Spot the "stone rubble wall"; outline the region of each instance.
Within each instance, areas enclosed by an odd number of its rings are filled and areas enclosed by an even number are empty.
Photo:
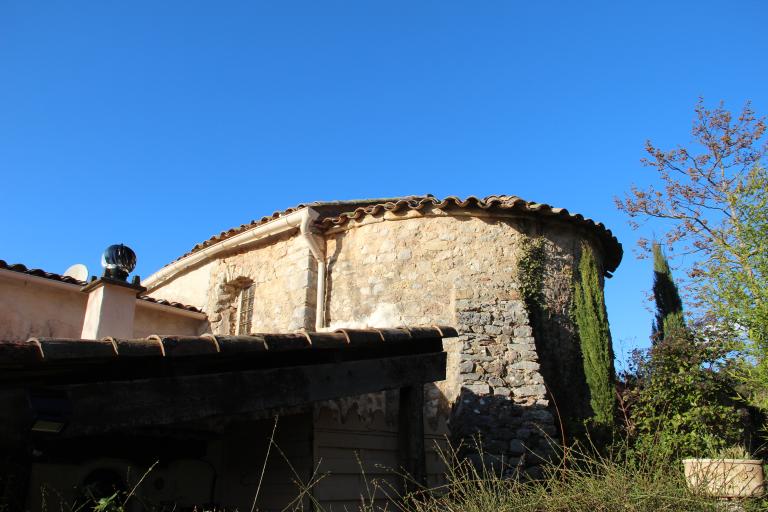
[[[504,460],[507,465],[535,468],[537,460],[533,453],[547,455],[552,437],[557,437],[554,404],[569,416],[584,417],[589,414],[589,400],[578,341],[570,314],[572,275],[584,241],[592,242],[589,234],[566,223],[501,213],[435,210],[364,218],[326,232],[327,266],[326,324],[330,330],[342,327],[390,327],[443,324],[456,326],[461,336],[443,341],[448,356],[446,381],[425,385],[425,418],[428,435],[448,434],[468,447],[479,437],[490,462]],[[314,329],[316,265],[304,239],[294,232],[205,264],[208,282],[205,308],[213,333],[231,333],[236,319],[239,289],[254,283],[253,333]],[[519,293],[519,263],[523,246],[533,238],[543,239],[545,256],[541,304],[531,312]],[[394,418],[393,404],[382,394],[317,404],[316,411],[354,410],[362,422],[383,412],[385,418]],[[166,298],[162,287],[152,294]],[[477,453],[469,448],[465,454],[477,458]],[[195,283],[203,279],[196,270]]]
[[[434,210],[426,215],[416,212],[353,221],[328,233],[328,281],[327,318],[331,327],[424,325],[444,323],[458,327],[460,338],[444,341],[448,359],[447,380],[426,387],[425,419],[431,432],[448,426],[452,437],[469,447],[479,436],[488,462],[504,460],[507,465],[535,466],[540,461],[532,452],[546,457],[552,438],[558,438],[553,410],[540,361],[552,356],[541,352],[543,345],[557,357],[548,363],[552,379],[558,380],[557,371],[566,367],[581,367],[580,352],[569,315],[571,275],[584,235],[567,226],[519,218]],[[545,332],[551,339],[540,343],[534,337],[534,325],[518,290],[517,275],[522,243],[530,237],[543,237],[545,242],[544,309],[558,324]],[[574,398],[588,405],[587,394]],[[478,457],[471,448],[466,454]]]
[[[211,332],[215,334],[232,334],[236,325],[240,291],[249,285],[254,284],[254,304],[252,320],[252,332],[289,332],[305,328],[314,329],[317,272],[316,264],[306,243],[295,231],[262,242],[251,247],[216,258],[202,265],[182,272],[150,293],[150,296],[196,306],[207,314]]]
[[[544,379],[540,372],[539,358],[524,303],[513,295],[501,298],[483,297],[483,293],[457,300],[458,330],[462,333],[459,339],[462,343],[459,381],[461,390],[451,414],[451,435],[464,441],[467,454],[471,457],[479,457],[473,448],[476,438],[482,443],[482,450],[486,455],[484,463],[496,464],[501,463],[510,468],[520,465],[528,467],[537,465],[540,461],[537,456],[547,456],[551,438],[556,438],[555,422],[551,412]]]
[[[316,273],[314,260],[306,243],[302,237],[289,233],[259,246],[217,259],[212,270],[207,311],[213,334],[225,334],[233,332],[236,321],[240,290],[249,285],[254,284],[254,301],[251,332],[289,332],[304,328],[313,329],[314,323]]]

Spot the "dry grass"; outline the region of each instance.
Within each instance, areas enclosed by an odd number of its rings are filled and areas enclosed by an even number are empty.
[[[618,449],[608,455],[600,455],[593,449],[570,448],[561,455],[559,464],[543,464],[541,479],[501,476],[491,468],[476,467],[468,460],[457,456],[455,452],[442,453],[448,469],[445,485],[429,489],[424,488],[400,498],[396,491],[387,484],[364,478],[367,488],[360,502],[360,511],[367,512],[590,512],[720,511],[727,509],[721,501],[692,492],[685,483],[681,463],[671,463],[654,453],[629,456],[627,450]],[[307,507],[316,512],[329,512],[312,495],[312,487],[326,476],[315,471],[308,482],[301,482],[294,471],[298,491],[296,499],[283,510],[288,511],[305,511]],[[116,495],[100,502],[94,512],[124,512],[128,497]],[[768,510],[768,500],[751,500],[740,503],[744,511]],[[370,497],[383,495],[390,499],[375,501]],[[157,509],[147,506],[145,510],[170,510],[166,507]],[[86,512],[82,508],[61,508]],[[283,454],[276,444],[275,449]]]
[[[587,512],[618,511],[626,512],[677,511],[724,511],[724,504],[713,498],[694,493],[685,483],[681,464],[664,461],[654,455],[628,457],[625,450],[617,450],[615,454],[599,455],[592,450],[572,449],[565,453],[564,462],[557,465],[543,465],[543,477],[536,480],[504,477],[488,469],[476,467],[466,460],[460,460],[452,455],[448,457],[449,467],[447,484],[435,489],[428,489],[410,495],[393,506],[388,503],[387,510],[417,512]],[[745,511],[768,510],[768,500],[752,500],[740,503]],[[379,506],[369,503],[365,507],[366,512],[382,510]]]

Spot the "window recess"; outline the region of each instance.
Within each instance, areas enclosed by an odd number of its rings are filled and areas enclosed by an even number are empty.
[[[254,285],[250,285],[247,287],[242,289],[240,293],[240,298],[238,308],[238,319],[236,331],[238,335],[246,335],[250,333],[252,328],[252,324],[254,300]]]

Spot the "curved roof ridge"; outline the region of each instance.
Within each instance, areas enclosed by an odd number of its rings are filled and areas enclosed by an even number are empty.
[[[376,216],[388,212],[396,213],[410,210],[421,211],[427,207],[431,207],[443,210],[454,208],[462,209],[477,208],[484,210],[506,210],[557,218],[583,226],[595,232],[603,247],[606,259],[606,270],[611,273],[617,268],[623,256],[623,249],[621,243],[605,225],[577,213],[571,213],[567,209],[554,207],[546,203],[538,203],[525,200],[517,196],[507,195],[493,195],[483,198],[469,196],[464,199],[456,196],[447,196],[441,200],[433,196],[425,197],[419,200],[404,200],[359,207],[351,211],[342,213],[334,217],[327,217],[319,219],[316,223],[324,229],[341,226],[352,220],[359,220],[366,216]]]
[[[420,199],[432,197],[430,193],[424,195],[416,195],[387,198],[358,199],[348,200],[315,201],[299,204],[281,211],[275,211],[270,215],[255,219],[247,223],[221,232],[193,246],[190,250],[173,260],[169,264],[180,260],[194,253],[244,232],[250,229],[295,212],[308,207],[332,209],[336,214],[345,211],[347,207],[352,207],[356,205],[372,205],[409,200]]]
[[[351,220],[358,220],[366,216],[382,215],[387,212],[420,211],[430,208],[434,208],[446,210],[451,208],[466,209],[476,208],[484,210],[505,210],[557,218],[584,226],[594,232],[603,245],[606,258],[606,269],[611,273],[617,268],[623,256],[623,248],[611,231],[602,224],[577,213],[571,213],[567,209],[554,207],[546,203],[539,203],[525,200],[516,195],[490,195],[483,198],[470,195],[463,199],[458,196],[446,196],[442,200],[430,194],[385,198],[361,199],[334,201],[319,201],[302,203],[282,211],[277,211],[271,214],[219,233],[196,245],[190,250],[168,264],[173,263],[204,249],[258,226],[305,208],[310,207],[318,209],[321,215],[315,224],[323,230],[343,225]]]

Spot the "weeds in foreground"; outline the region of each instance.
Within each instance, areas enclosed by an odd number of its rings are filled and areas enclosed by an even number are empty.
[[[448,465],[447,483],[442,486],[406,496],[404,500],[394,505],[397,511],[422,512],[528,512],[581,512],[620,511],[624,512],[679,511],[719,511],[724,509],[722,502],[694,492],[686,486],[681,463],[670,463],[653,453],[628,456],[626,450],[620,449],[602,456],[591,449],[569,448],[567,454],[568,466],[550,464],[541,466],[543,474],[540,479],[506,478],[491,470],[476,467],[467,460],[460,460],[452,455],[446,458]],[[751,500],[740,503],[745,511],[768,510],[768,500]],[[368,506],[366,512],[378,510],[375,506]]]
[[[359,508],[362,512],[593,512],[719,511],[728,509],[720,501],[694,492],[686,485],[681,465],[650,451],[640,455],[620,447],[603,455],[589,446],[567,448],[559,457],[560,463],[542,463],[540,478],[530,479],[522,473],[511,476],[501,474],[497,467],[478,467],[452,450],[441,452],[447,470],[445,484],[430,488],[424,487],[401,498],[390,483],[367,478],[363,475],[367,496],[361,496]],[[291,467],[298,490],[296,498],[282,510],[286,511],[303,511],[308,507],[317,512],[335,512],[314,499],[312,488],[327,475],[319,473],[317,466],[308,481],[302,482],[297,471]],[[115,494],[98,502],[94,508],[78,510],[85,512],[126,512],[126,504],[140,483],[129,493]],[[747,511],[768,510],[768,499],[740,502],[741,510]],[[139,510],[158,510],[135,502]],[[274,448],[288,461],[281,449],[274,443]],[[197,508],[199,512],[213,508]]]

